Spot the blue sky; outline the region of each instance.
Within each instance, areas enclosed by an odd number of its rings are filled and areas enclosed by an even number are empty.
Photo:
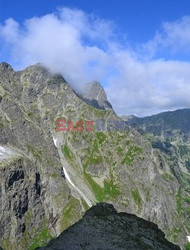
[[[36,16],[41,16],[55,11],[58,7],[62,7],[64,6],[74,8],[78,8],[90,13],[94,13],[100,17],[106,19],[113,20],[120,29],[120,31],[126,34],[132,42],[138,43],[145,42],[150,39],[151,39],[155,31],[159,29],[161,24],[166,21],[172,22],[182,17],[190,14],[190,2],[186,0],[109,0],[70,0],[38,0],[40,1],[32,0],[25,1],[23,0],[0,0],[0,23],[11,17],[17,21],[22,22],[26,19]]]
[[[0,0],[0,61],[7,61],[16,69],[20,69],[37,62],[42,62],[54,71],[60,71],[76,91],[81,91],[83,84],[88,81],[97,80],[103,84],[116,112],[120,114],[129,114],[133,113],[140,116],[147,115],[167,110],[190,107],[190,2],[186,0],[142,0],[117,0],[106,1],[94,0],[89,1],[85,0],[52,0],[24,1]]]

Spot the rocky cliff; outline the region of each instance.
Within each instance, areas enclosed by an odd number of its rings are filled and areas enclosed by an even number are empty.
[[[153,147],[149,134],[139,132],[134,128],[130,127],[125,131],[117,131],[113,128],[105,131],[100,131],[95,124],[97,119],[108,122],[113,121],[117,122],[122,120],[111,109],[98,109],[88,104],[76,94],[60,74],[54,75],[40,65],[31,66],[20,72],[15,72],[7,63],[1,63],[0,68],[0,146],[9,155],[1,157],[0,176],[1,181],[0,188],[0,245],[5,249],[15,249],[15,244],[20,249],[33,249],[44,245],[74,223],[79,220],[87,209],[98,202],[106,201],[113,204],[118,211],[123,212],[133,213],[145,219],[156,223],[164,232],[169,240],[182,246],[187,243],[187,237],[190,233],[190,213],[189,209],[190,191],[189,175],[187,168],[183,162],[179,162],[174,152],[165,151],[158,147]],[[93,131],[86,130],[86,125],[84,131],[56,131],[56,120],[60,118],[73,121],[74,125],[78,121],[94,121]]]

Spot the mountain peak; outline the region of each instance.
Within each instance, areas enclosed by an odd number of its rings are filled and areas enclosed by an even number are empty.
[[[13,72],[13,69],[10,64],[6,63],[7,62],[3,62],[1,63],[0,64],[0,71],[12,70]]]
[[[47,67],[40,63],[36,63],[38,64],[31,65],[24,70],[31,74],[37,75],[38,74],[40,76],[55,78],[56,80],[60,80],[65,83],[67,83],[65,79],[64,78],[61,73],[57,73],[50,70],[52,69],[47,68]]]
[[[92,82],[85,85],[83,94],[81,96],[85,102],[94,107],[100,109],[112,109],[112,106],[107,99],[107,96],[105,91],[103,87],[99,82],[95,81]]]

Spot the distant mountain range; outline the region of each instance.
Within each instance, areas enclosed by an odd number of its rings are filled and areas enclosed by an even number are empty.
[[[159,114],[154,115],[141,118],[131,115],[133,116],[121,116],[131,124],[136,124],[140,126],[146,130],[147,132],[151,133],[156,136],[160,136],[165,138],[176,139],[179,137],[184,138],[182,139],[186,141],[189,140],[190,142],[190,109],[180,109],[180,110],[164,112]]]

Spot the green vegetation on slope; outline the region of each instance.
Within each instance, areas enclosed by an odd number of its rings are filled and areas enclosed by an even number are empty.
[[[93,149],[90,155],[87,160],[83,165],[84,176],[85,176],[93,191],[97,200],[99,202],[111,199],[111,198],[115,199],[119,193],[119,192],[118,188],[116,184],[114,184],[114,179],[112,171],[110,169],[110,178],[106,180],[104,180],[104,186],[103,188],[95,182],[90,174],[86,172],[86,170],[89,164],[98,164],[104,161],[100,153],[98,144],[97,140],[94,140]],[[101,135],[101,137],[99,137],[99,141],[102,144],[106,137],[101,134],[99,132],[99,136]],[[98,155],[94,156],[94,153],[98,153]]]
[[[66,160],[71,161],[73,160],[74,156],[74,155],[68,146],[65,144],[66,145],[62,145],[62,151],[66,159]]]
[[[136,188],[136,190],[132,190],[131,193],[133,198],[135,202],[138,206],[138,208],[140,208],[142,203],[142,200],[139,192]]]
[[[77,213],[78,210],[77,210],[80,206],[80,201],[77,199],[73,197],[70,200],[63,209],[60,218],[60,230],[62,231],[69,227],[69,226],[80,218],[80,214]]]
[[[190,250],[190,243],[187,243],[185,247],[185,250]]]
[[[181,201],[181,188],[180,186],[178,192],[176,196],[177,210],[178,214],[181,215],[182,208]]]
[[[37,160],[41,161],[42,160],[41,157],[42,151],[40,150],[35,149],[34,147],[28,144],[27,145],[27,149],[29,153],[33,153],[32,154]]]
[[[38,234],[35,238],[33,238],[32,242],[33,242],[32,244],[29,248],[29,250],[33,250],[37,248],[38,247],[45,246],[50,240],[54,238],[50,233],[50,230],[47,228],[43,228]]]
[[[121,164],[125,164],[130,165],[132,164],[135,158],[135,156],[140,155],[142,152],[142,148],[134,145],[133,145],[129,147],[126,154],[125,155],[125,156],[122,161]]]

